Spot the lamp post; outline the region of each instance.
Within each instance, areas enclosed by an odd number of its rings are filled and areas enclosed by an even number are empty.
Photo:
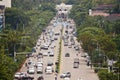
[[[17,61],[16,58],[16,44],[14,44],[14,61],[16,62]]]
[[[14,46],[14,61],[16,62],[17,61],[16,56],[16,44],[23,44],[21,43],[15,43]]]

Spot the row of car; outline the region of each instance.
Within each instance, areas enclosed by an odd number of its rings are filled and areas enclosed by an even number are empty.
[[[37,63],[36,63],[31,60],[28,61],[28,65],[29,63],[27,71],[29,74],[34,74],[36,70],[38,74],[39,73],[42,73],[43,71],[43,62],[42,61],[38,59]]]

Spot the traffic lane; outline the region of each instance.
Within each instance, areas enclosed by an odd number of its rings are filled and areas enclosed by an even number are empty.
[[[62,54],[61,57],[62,55],[61,66],[61,73],[60,71],[61,74],[65,72],[70,72],[71,74],[71,80],[76,80],[76,79],[78,76],[79,75],[75,76],[74,71],[73,64],[74,62],[74,58],[76,58],[76,50],[75,52],[73,46],[72,48],[68,48],[68,46],[63,46],[62,50]],[[70,57],[65,57],[65,53],[69,53],[70,55]],[[77,74],[78,72],[75,71]],[[76,70],[76,69],[75,68],[75,70]],[[77,68],[77,70],[78,70],[78,69]]]
[[[61,73],[68,71],[70,71],[72,75],[71,78],[71,80],[77,80],[79,77],[83,79],[84,80],[99,80],[97,76],[98,75],[93,72],[95,71],[91,69],[87,66],[86,65],[85,58],[81,57],[82,56],[78,53],[79,52],[74,49],[75,48],[70,49],[66,46],[63,46],[62,51],[63,49],[62,54],[62,59],[63,57],[61,64],[62,68],[61,69]],[[70,59],[64,58],[64,53],[67,53],[69,50],[70,53],[74,53],[69,56],[73,58],[78,57],[80,59],[80,63],[79,68],[73,68],[73,65],[74,59],[72,59],[68,58]],[[74,38],[76,46],[77,45],[79,45],[79,44],[76,40],[76,38]],[[62,46],[64,44],[63,42]],[[78,55],[79,56],[76,55],[77,53]],[[80,52],[82,52],[81,50]],[[68,62],[69,61],[71,62]],[[92,79],[89,79],[90,78]]]
[[[54,54],[54,57],[44,56],[43,60],[44,58],[44,71],[43,75],[45,80],[53,80],[55,75],[54,73],[50,74],[46,74],[45,71],[46,66],[47,68],[47,64],[49,61],[53,61],[54,64],[53,67],[55,70],[55,62],[57,58],[58,54],[59,53],[55,52],[57,51],[58,51],[59,44],[58,46],[59,42],[59,40],[55,40],[54,42],[53,40],[53,44],[56,44],[56,48],[55,46],[54,50],[57,50],[56,51],[53,52],[55,53]],[[48,50],[41,50],[41,52],[48,52],[50,49],[51,51],[50,46]]]
[[[41,44],[44,44],[46,42],[43,40],[43,36],[45,40],[46,39],[45,35],[42,33],[40,37],[39,35],[39,38],[37,42],[37,43],[41,42]],[[25,63],[28,63],[28,60],[33,59],[31,60],[35,63],[37,63],[37,59],[33,57],[29,57],[29,59],[27,59]],[[37,46],[36,44],[37,50],[36,48],[36,53],[32,55],[36,55],[41,52],[40,50],[40,46]],[[21,69],[22,72],[27,72],[27,68],[25,64],[24,64]],[[40,75],[35,72],[36,73],[32,75],[34,75],[34,80],[38,80],[37,79],[39,76]],[[58,29],[55,31],[59,31],[59,28],[55,28]],[[44,64],[46,63],[47,65],[47,62],[44,62]],[[48,60],[44,60],[42,61],[46,61]],[[42,66],[44,67],[46,65]],[[53,59],[52,58],[52,60],[53,60]],[[43,73],[44,73],[44,72],[43,71]],[[48,79],[49,79],[49,78],[48,77]]]

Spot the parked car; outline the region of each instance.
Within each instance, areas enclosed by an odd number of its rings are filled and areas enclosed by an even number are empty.
[[[71,77],[71,73],[70,72],[66,72],[62,74],[61,73],[60,78],[70,77],[69,78]]]

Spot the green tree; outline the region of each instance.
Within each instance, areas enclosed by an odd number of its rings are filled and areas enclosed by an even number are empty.
[[[16,29],[20,26],[18,25],[23,25],[24,23],[24,25],[28,24],[29,20],[30,20],[26,14],[22,11],[15,8],[7,8],[5,11],[5,15],[6,17],[5,22],[6,20],[6,25],[8,25],[9,25],[10,29]],[[7,28],[8,26],[5,27]]]

